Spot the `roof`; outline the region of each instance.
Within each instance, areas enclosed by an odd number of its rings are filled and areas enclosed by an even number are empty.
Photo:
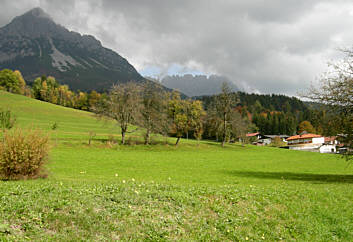
[[[273,139],[277,137],[283,138],[287,138],[291,136],[288,135],[263,135],[272,139]]]
[[[308,134],[297,135],[289,137],[287,140],[287,141],[289,140],[304,139],[313,138],[317,138],[322,137],[321,135],[313,134],[308,133]]]
[[[260,134],[261,133],[258,132],[254,133],[249,133],[245,135],[248,137],[252,137],[256,136]]]
[[[325,142],[328,142],[335,141],[337,137],[336,136],[332,136],[330,137],[325,137]]]

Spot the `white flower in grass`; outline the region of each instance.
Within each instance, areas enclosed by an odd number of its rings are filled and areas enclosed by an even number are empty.
[[[127,181],[124,180],[121,182],[125,183]]]
[[[115,177],[118,177],[118,174],[116,172]]]

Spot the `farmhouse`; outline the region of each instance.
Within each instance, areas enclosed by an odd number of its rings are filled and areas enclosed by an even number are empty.
[[[271,143],[277,138],[278,138],[284,142],[286,142],[286,139],[290,137],[291,136],[285,135],[263,135],[266,137],[269,139],[270,139]]]
[[[260,146],[267,145],[271,144],[276,138],[278,138],[284,142],[288,142],[285,140],[290,136],[286,135],[263,135],[259,133],[248,133],[246,136],[249,138],[253,138],[253,140],[252,144]]]
[[[246,137],[250,138],[254,138],[259,139],[263,136],[258,132],[254,133],[250,133],[246,134]]]
[[[266,137],[258,132],[254,133],[250,133],[246,134],[247,138],[251,138],[249,139],[251,140],[253,145],[256,145],[261,146],[266,145],[272,142],[266,138],[268,137]]]
[[[287,140],[289,148],[289,149],[298,150],[311,151],[323,153],[336,153],[336,148],[337,142],[335,137],[324,137],[320,135],[307,133],[306,134],[302,134],[289,137]]]

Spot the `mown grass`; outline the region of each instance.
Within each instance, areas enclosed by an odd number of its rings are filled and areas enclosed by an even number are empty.
[[[58,134],[59,141],[55,146],[54,135],[49,167],[48,179],[11,182],[0,180],[0,240],[70,241],[135,240],[168,241],[178,240],[191,241],[195,240],[258,241],[351,241],[353,237],[353,171],[339,156],[286,150],[265,147],[243,146],[235,144],[227,145],[225,149],[212,142],[201,142],[199,146],[193,141],[182,140],[180,147],[162,144],[147,146],[138,145],[124,146],[105,142],[105,136],[95,140],[90,147],[82,136],[88,131],[87,126],[102,133],[109,133],[110,129],[96,121],[89,113],[68,109],[0,92],[0,107],[7,105],[15,112],[19,121],[18,125],[24,127],[32,120],[26,106],[36,106],[34,123],[38,121],[41,128],[46,128],[46,124],[56,120],[55,115],[60,118]],[[66,128],[78,135],[65,136]],[[78,126],[69,126],[73,123]]]

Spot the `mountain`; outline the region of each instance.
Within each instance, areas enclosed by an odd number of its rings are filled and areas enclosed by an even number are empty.
[[[37,77],[44,75],[52,75],[62,83],[69,85],[71,89],[87,91],[94,89],[100,91],[108,89],[112,84],[133,80],[137,82],[144,82],[145,80],[127,60],[115,52],[102,46],[100,42],[92,36],[88,35],[83,35],[69,30],[62,26],[55,23],[49,15],[39,8],[35,8],[27,12],[23,15],[15,18],[7,25],[0,29],[0,69],[8,68],[20,70],[27,81],[32,81]]]
[[[209,76],[203,75],[195,75],[188,74],[181,76],[178,75],[167,76],[162,79],[161,83],[165,86],[172,89],[176,89],[191,97],[193,96],[197,96],[212,95],[217,94],[221,92],[221,86],[223,82],[227,82],[230,86],[233,91],[239,91],[236,85],[227,78],[223,76],[213,75]]]

